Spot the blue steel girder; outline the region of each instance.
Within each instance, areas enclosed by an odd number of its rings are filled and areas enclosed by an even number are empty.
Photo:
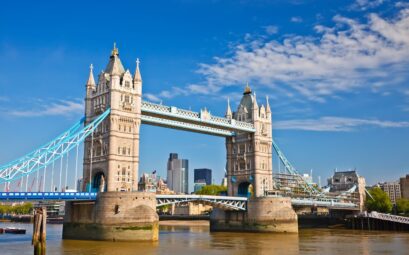
[[[69,201],[73,200],[80,201],[91,201],[96,200],[97,193],[93,192],[0,192],[0,201],[20,201],[24,200],[31,201],[39,201],[43,200],[50,201]]]
[[[163,206],[165,205],[176,204],[192,202],[202,202],[210,204],[227,209],[232,210],[243,211],[247,210],[247,197],[236,197],[222,196],[200,195],[156,195],[157,201],[157,207]]]
[[[220,136],[234,136],[236,132],[245,132],[254,133],[255,131],[254,125],[251,123],[244,122],[211,115],[210,113],[202,114],[200,113],[178,108],[173,106],[167,106],[159,104],[155,104],[147,101],[142,101],[142,123],[174,128],[179,129]]]
[[[77,124],[66,132],[59,136],[49,143],[37,150],[24,156],[19,159],[0,167],[0,183],[10,182],[10,181],[21,178],[44,168],[62,157],[78,145],[95,130],[98,125],[109,115],[111,109],[107,109],[106,111],[97,117],[89,124],[82,128]],[[78,123],[84,123],[84,119],[83,119]]]

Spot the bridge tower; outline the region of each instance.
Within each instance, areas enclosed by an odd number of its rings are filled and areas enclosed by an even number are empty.
[[[260,197],[265,196],[266,192],[273,189],[272,166],[272,123],[271,110],[267,98],[266,106],[259,107],[257,102],[256,95],[247,84],[241,100],[236,112],[231,111],[230,103],[228,100],[227,110],[225,116],[233,121],[242,121],[252,123],[256,129],[255,133],[238,132],[235,136],[226,138],[227,164],[226,164],[228,184],[228,195],[233,196],[247,196]]]
[[[141,122],[142,81],[139,66],[139,60],[136,61],[136,68],[133,78],[129,70],[125,70],[119,57],[119,51],[114,44],[108,63],[104,71],[99,74],[97,85],[95,82],[93,74],[93,69],[91,64],[89,77],[86,87],[85,107],[86,125],[108,108],[111,108],[110,116],[101,123],[92,136],[89,136],[84,143],[83,184],[83,189],[87,191],[90,189],[95,191],[99,189],[101,182],[105,182],[104,191],[137,191],[139,156],[139,133]]]

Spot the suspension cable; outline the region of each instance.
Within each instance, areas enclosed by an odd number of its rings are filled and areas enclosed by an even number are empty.
[[[37,170],[36,173],[36,186],[38,190],[38,193],[40,191],[39,184],[39,170]]]
[[[59,181],[59,185],[58,192],[61,192],[62,190],[62,186],[61,188],[62,183],[62,179],[63,165],[64,154],[62,154],[63,150],[64,152],[63,147],[65,146],[62,146],[61,152],[62,155],[60,159],[60,166]]]
[[[68,172],[69,158],[69,150],[67,153],[66,167],[65,172],[65,184],[64,186],[66,191],[67,187]]]
[[[94,135],[94,131],[92,131],[91,136],[91,149],[90,154],[91,152],[90,159],[90,163],[89,178],[89,192],[91,192],[91,182],[92,168],[93,152],[93,147]]]
[[[79,151],[79,147],[77,143],[76,149],[76,153],[75,168],[75,175],[74,184],[73,188],[74,186],[76,190],[79,191],[77,185],[78,169],[78,161]]]
[[[53,186],[54,184],[54,175],[55,161],[52,162],[51,178],[51,192],[54,192],[55,190]]]
[[[47,164],[45,164],[43,178],[42,189],[43,193],[45,190],[45,181],[46,181],[45,179],[47,171]],[[45,155],[45,163],[47,162],[47,155]],[[40,192],[40,189],[39,190]]]
[[[27,173],[26,179],[25,192],[27,192],[28,186],[29,173],[28,175]]]

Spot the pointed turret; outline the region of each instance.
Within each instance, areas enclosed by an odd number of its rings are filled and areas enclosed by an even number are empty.
[[[117,47],[115,42],[114,45],[112,52],[111,50],[111,54],[109,62],[105,70],[105,73],[107,73],[111,75],[115,75],[120,76],[124,73],[125,73],[125,70],[119,58],[119,51]]]
[[[137,58],[136,63],[136,68],[134,76],[134,82],[138,82],[142,81],[142,80],[139,67],[140,62],[139,58]]]
[[[266,112],[267,114],[271,113],[271,111],[269,103],[269,98],[270,97],[266,96]]]
[[[227,102],[227,108],[226,112],[225,117],[229,119],[232,119],[232,113],[230,105],[230,101],[228,97]]]
[[[257,101],[256,94],[254,91],[253,96],[252,108],[254,109],[258,109],[258,105]]]
[[[243,95],[250,94],[251,94],[251,89],[248,82],[247,81],[245,89],[243,93]]]
[[[90,68],[89,77],[87,82],[86,85],[88,87],[95,87],[96,84],[94,79],[93,70],[93,66],[91,63]]]

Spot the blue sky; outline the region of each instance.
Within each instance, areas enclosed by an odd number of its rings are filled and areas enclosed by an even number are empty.
[[[232,106],[236,107],[246,82],[249,82],[261,103],[265,95],[269,95],[273,113],[273,136],[289,159],[300,172],[309,172],[311,168],[315,177],[321,176],[323,182],[335,170],[355,168],[371,183],[395,179],[409,173],[409,73],[409,5],[405,2],[385,0],[323,1],[314,0],[198,1],[71,1],[64,3],[51,2],[8,1],[1,6],[0,26],[0,163],[4,163],[26,153],[54,137],[82,116],[85,87],[90,63],[94,65],[96,73],[106,66],[113,42],[117,42],[121,59],[127,69],[134,70],[136,57],[141,58],[144,99],[196,110],[206,106],[213,114],[224,115],[227,97],[231,98]],[[224,173],[225,157],[224,139],[215,137],[147,126],[141,128],[141,157],[140,172],[156,169],[164,176],[168,154],[177,151],[181,157],[189,159],[191,168],[207,167],[213,169],[215,181],[219,182]]]

